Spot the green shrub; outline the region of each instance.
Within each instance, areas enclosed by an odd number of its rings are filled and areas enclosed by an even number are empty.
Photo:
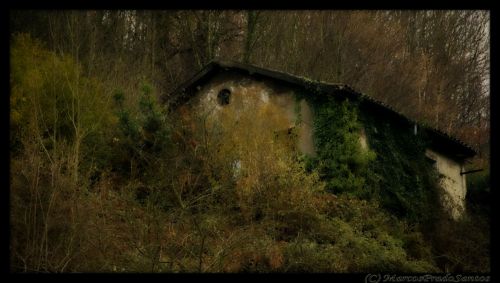
[[[317,157],[312,160],[313,165],[318,171],[322,179],[327,181],[327,188],[334,193],[338,193],[347,192],[353,194],[362,193],[365,186],[365,179],[366,169],[369,162],[375,159],[375,154],[369,150],[362,150],[359,137],[362,127],[357,118],[356,105],[351,102],[346,100],[342,102],[331,99],[329,100],[322,100],[314,104],[315,113],[314,120],[314,134],[315,144],[317,151]]]

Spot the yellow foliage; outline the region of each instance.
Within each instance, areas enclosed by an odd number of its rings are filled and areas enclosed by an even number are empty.
[[[83,76],[80,65],[68,56],[59,56],[52,52],[47,51],[40,42],[25,34],[19,34],[14,37],[10,52],[11,72],[10,76],[11,90],[10,102],[11,106],[11,125],[16,132],[26,131],[30,134],[35,134],[39,131],[53,135],[55,139],[60,136],[71,137],[78,135],[84,136],[97,130],[111,120],[112,113],[108,109],[109,100],[105,95],[102,87],[97,80]]]

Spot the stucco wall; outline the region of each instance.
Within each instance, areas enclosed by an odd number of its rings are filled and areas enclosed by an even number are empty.
[[[435,161],[436,168],[441,175],[441,186],[444,190],[443,198],[442,201],[444,206],[448,211],[453,219],[458,219],[463,213],[465,209],[466,184],[465,175],[460,175],[463,169],[463,165],[458,162],[432,150],[428,149],[426,151],[426,156]]]
[[[227,110],[233,110],[236,114],[243,111],[254,111],[255,115],[255,123],[261,123],[265,125],[267,121],[259,121],[259,119],[269,119],[269,113],[263,118],[258,113],[264,108],[272,113],[270,115],[281,121],[272,125],[278,125],[275,132],[286,131],[292,127],[297,134],[296,147],[300,152],[314,156],[315,154],[313,139],[313,116],[312,109],[305,100],[297,101],[296,96],[293,90],[289,88],[285,88],[270,81],[262,81],[256,80],[250,77],[234,74],[221,74],[211,79],[209,82],[199,89],[197,93],[190,103],[194,107],[199,115],[207,115],[216,116],[224,108]],[[227,89],[231,91],[229,104],[221,106],[217,101],[217,95],[221,89]]]

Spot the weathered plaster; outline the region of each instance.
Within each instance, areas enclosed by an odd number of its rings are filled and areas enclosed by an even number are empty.
[[[316,156],[316,154],[313,139],[313,114],[312,110],[307,102],[303,98],[300,102],[300,116],[301,118],[299,132],[298,147],[301,152],[310,156]]]
[[[313,116],[312,109],[304,99],[298,102],[295,94],[293,90],[277,86],[273,83],[269,81],[260,81],[244,76],[233,74],[223,74],[215,77],[201,88],[190,103],[196,108],[197,113],[204,115],[214,115],[224,108],[233,109],[236,114],[244,110],[255,111],[255,123],[264,123],[267,121],[258,121],[259,117],[258,112],[266,107],[266,109],[272,109],[275,115],[281,119],[285,118],[286,122],[281,123],[281,127],[274,130],[278,132],[285,131],[294,127],[297,134],[297,139],[296,148],[302,153],[314,156],[315,152],[313,140]],[[217,95],[221,89],[228,89],[231,91],[230,104],[222,106],[217,103]]]
[[[465,175],[460,175],[463,169],[463,165],[458,162],[432,150],[428,149],[426,151],[426,156],[437,162],[435,164],[437,170],[441,175],[441,186],[444,190],[443,198],[442,201],[445,208],[453,219],[459,219],[465,209],[466,184]]]
[[[360,140],[359,138],[360,142],[361,148],[365,150],[368,150],[369,147],[368,146],[367,137],[364,129],[361,129],[360,134]]]

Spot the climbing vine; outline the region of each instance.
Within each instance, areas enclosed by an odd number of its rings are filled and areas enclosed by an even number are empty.
[[[309,170],[317,170],[320,176],[327,184],[327,189],[333,193],[338,194],[345,193],[365,199],[378,199],[384,208],[398,216],[414,222],[423,222],[428,220],[435,214],[438,177],[431,164],[426,160],[425,153],[428,140],[424,133],[414,134],[411,127],[400,125],[389,117],[384,117],[366,108],[359,99],[355,101],[340,97],[320,95],[315,89],[311,88],[312,96],[301,95],[300,98],[306,98],[314,109],[314,137],[317,156],[308,158],[307,163]],[[369,145],[366,150],[361,146],[360,135],[364,130]]]
[[[327,189],[335,193],[348,192],[355,194],[361,193],[365,184],[365,176],[368,163],[376,157],[373,151],[364,151],[361,147],[359,139],[359,134],[362,128],[357,119],[356,105],[346,100],[340,103],[332,99],[315,105],[314,131],[315,139],[315,145],[317,149],[317,156],[313,161],[313,165],[319,172],[321,177],[327,181]]]
[[[364,110],[360,119],[365,126],[365,129],[370,146],[377,154],[377,158],[369,166],[368,183],[376,189],[379,199],[384,207],[399,216],[414,222],[426,222],[436,215],[435,211],[438,207],[437,199],[438,187],[438,174],[426,157],[425,152],[429,141],[424,131],[415,134],[412,127],[406,125],[388,122],[390,118],[372,114]]]

